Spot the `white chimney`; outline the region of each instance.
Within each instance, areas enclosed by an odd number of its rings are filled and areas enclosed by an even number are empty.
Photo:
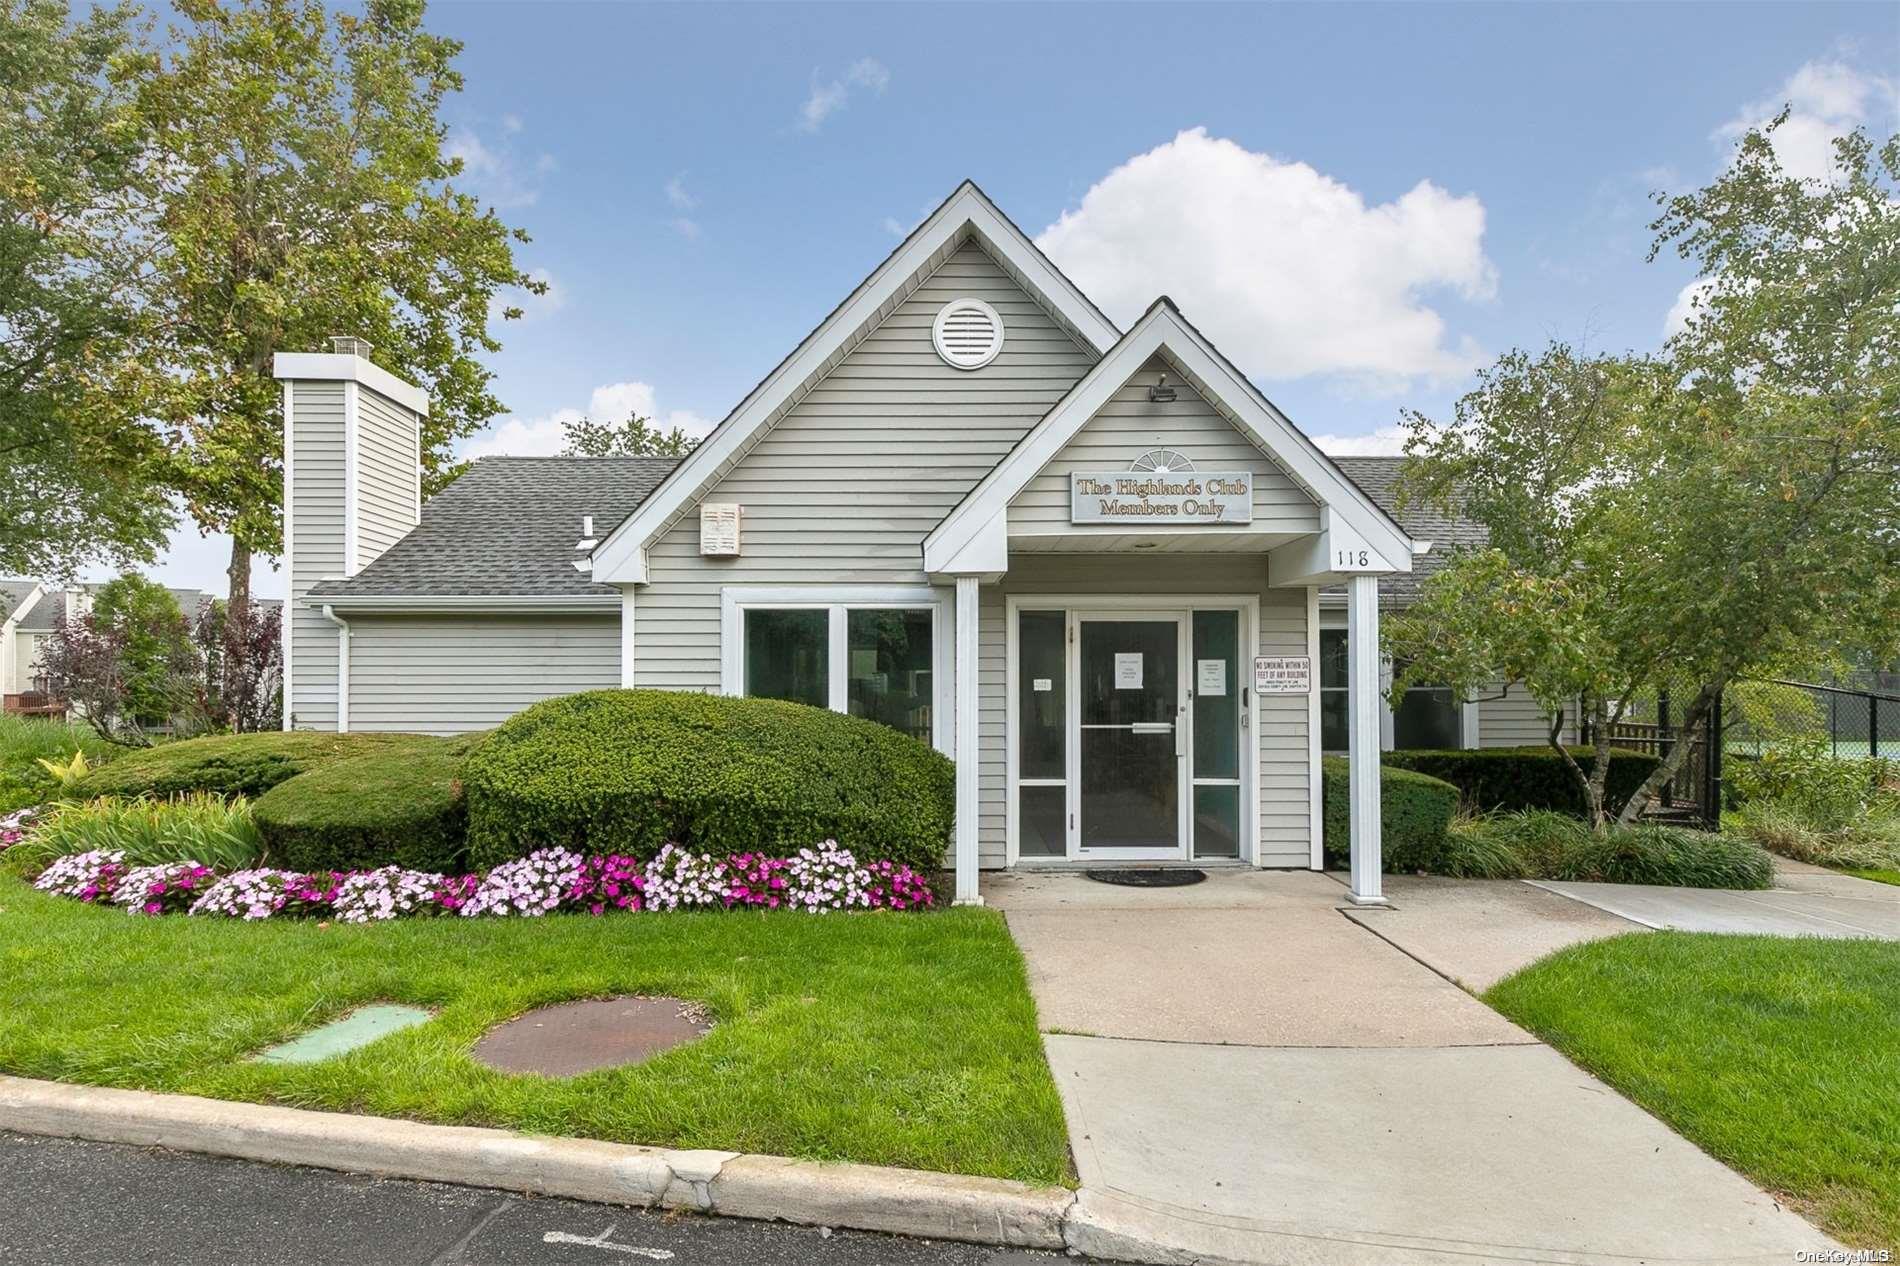
[[[369,361],[370,343],[350,336],[335,336],[330,353],[279,353],[273,369],[284,388],[284,544],[289,590],[284,627],[285,728],[338,728],[340,710],[337,705],[340,630],[305,599],[318,580],[353,577],[418,524],[421,504],[420,428],[430,406],[425,392]]]

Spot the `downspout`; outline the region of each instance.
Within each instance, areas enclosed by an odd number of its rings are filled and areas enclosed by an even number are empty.
[[[326,603],[321,606],[322,616],[338,628],[338,653],[336,723],[337,733],[349,733],[349,706],[350,626],[345,620],[335,614],[333,605]]]

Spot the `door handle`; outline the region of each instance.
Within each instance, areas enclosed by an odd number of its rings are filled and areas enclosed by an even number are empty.
[[[1172,733],[1176,728],[1173,723],[1163,722],[1140,722],[1129,725],[1131,732],[1138,734],[1151,734]]]

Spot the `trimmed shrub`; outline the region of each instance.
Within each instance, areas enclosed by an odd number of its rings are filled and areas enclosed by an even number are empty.
[[[89,775],[76,790],[80,796],[166,797],[190,791],[256,797],[306,770],[350,757],[397,748],[414,748],[443,741],[417,735],[294,731],[213,736],[168,743],[123,755]]]
[[[1383,752],[1381,758],[1384,764],[1423,773],[1450,783],[1460,791],[1467,805],[1480,812],[1550,810],[1582,816],[1585,810],[1583,795],[1566,763],[1549,746],[1447,750],[1412,749]],[[1657,756],[1613,748],[1605,788],[1606,801],[1611,813],[1618,812],[1660,762]],[[1587,772],[1595,758],[1594,748],[1578,747],[1569,750]]]
[[[941,865],[950,841],[954,809],[952,763],[923,743],[877,723],[795,703],[654,690],[605,690],[543,701],[509,720],[472,754],[466,766],[471,862],[485,867],[555,845],[583,853],[624,853],[651,858],[668,842],[721,858],[745,851],[787,855],[830,838],[860,855],[931,868]]]
[[[466,807],[461,778],[466,740],[410,738],[406,743],[323,764],[278,784],[254,801],[253,814],[276,865],[302,871],[368,871],[391,865],[413,870],[452,873],[463,868],[466,857]]]
[[[1459,789],[1444,781],[1418,772],[1382,766],[1380,772],[1382,867],[1386,872],[1438,871],[1444,863],[1447,833],[1459,803]],[[1344,757],[1322,758],[1323,842],[1326,865],[1341,868],[1349,864],[1349,763]]]

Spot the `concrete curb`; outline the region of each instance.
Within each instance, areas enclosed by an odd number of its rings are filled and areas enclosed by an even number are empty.
[[[0,1129],[28,1134],[89,1139],[399,1178],[443,1182],[645,1208],[661,1208],[1016,1247],[1062,1250],[1075,1192],[1002,1180],[845,1163],[834,1164],[719,1151],[666,1149],[260,1105],[0,1076]]]

